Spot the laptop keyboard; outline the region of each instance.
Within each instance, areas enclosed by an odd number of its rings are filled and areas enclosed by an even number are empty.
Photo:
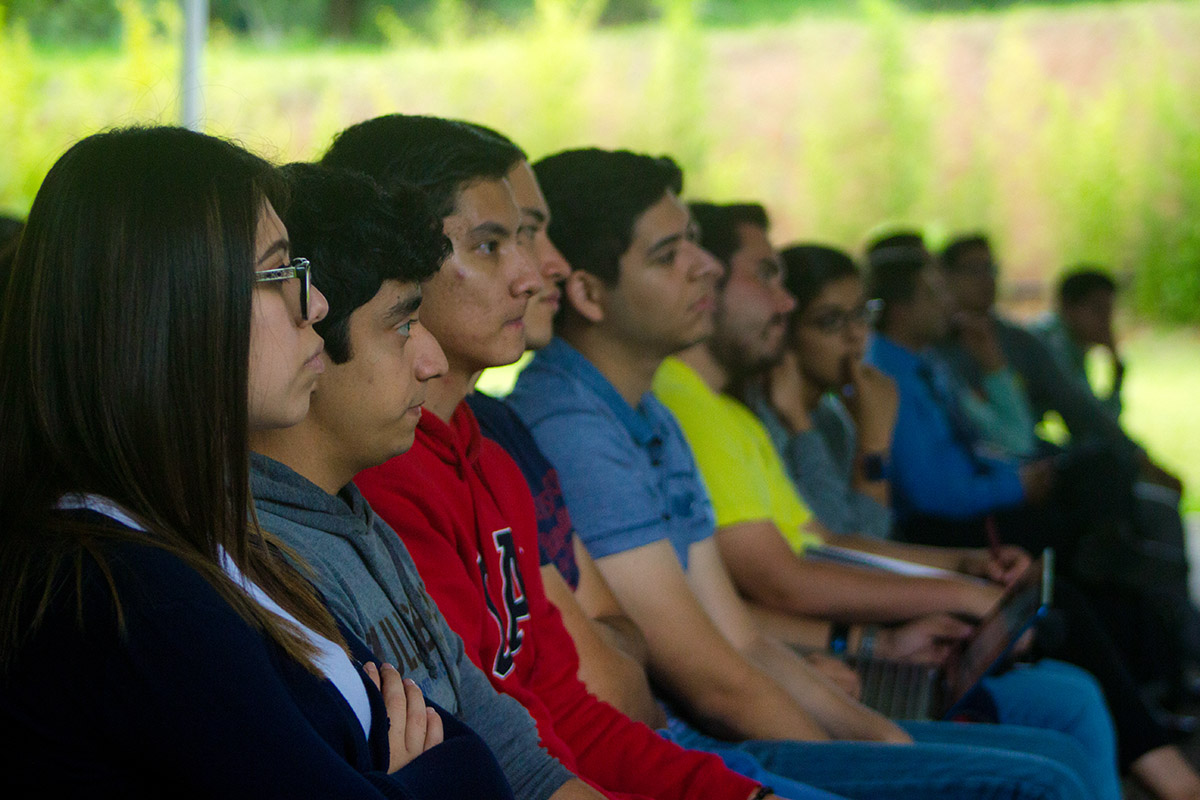
[[[862,688],[862,703],[892,719],[903,720],[927,720],[941,717],[936,707],[940,668],[935,666],[868,658],[850,662],[858,673]]]

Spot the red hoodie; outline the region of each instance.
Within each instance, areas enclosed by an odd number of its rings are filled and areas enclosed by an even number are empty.
[[[517,698],[535,718],[544,746],[569,769],[611,797],[642,796],[669,800],[698,797],[746,800],[759,784],[729,770],[717,756],[682,749],[588,693],[577,676],[578,656],[558,610],[546,598],[540,572],[535,511],[530,491],[518,466],[498,444],[481,436],[475,417],[464,401],[456,409],[448,425],[431,413],[423,411],[412,450],[358,475],[356,483],[374,509],[401,537],[415,561],[427,589],[453,629],[463,637],[468,655],[490,678],[496,689]]]

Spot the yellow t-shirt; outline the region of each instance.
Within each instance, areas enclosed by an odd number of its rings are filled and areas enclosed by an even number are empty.
[[[766,519],[772,520],[793,549],[798,552],[821,542],[820,537],[803,528],[812,516],[800,499],[762,423],[740,402],[711,390],[694,370],[678,359],[668,357],[656,374],[652,388],[657,397],[674,414],[685,434],[710,494],[718,527]]]

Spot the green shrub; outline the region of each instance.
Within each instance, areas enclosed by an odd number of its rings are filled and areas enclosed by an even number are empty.
[[[991,14],[923,14],[909,2],[870,0],[772,26],[714,31],[703,22],[726,5],[709,0],[652,0],[654,24],[604,28],[612,0],[427,0],[402,7],[391,0],[363,1],[382,46],[298,45],[237,37],[236,26],[214,25],[206,57],[206,127],[280,160],[314,157],[347,124],[385,112],[434,113],[477,120],[508,133],[535,157],[567,147],[598,145],[672,154],[684,165],[692,197],[761,200],[770,208],[779,238],[821,240],[856,250],[871,229],[885,221],[924,226],[935,245],[952,232],[982,229],[993,234],[1009,281],[1036,286],[1070,263],[1087,258],[1133,278],[1132,305],[1150,319],[1200,322],[1200,52],[1188,44],[1200,36],[1200,5],[1191,1],[1016,8]],[[0,208],[23,214],[47,168],[70,142],[103,126],[175,119],[177,111],[179,4],[112,0],[120,25],[110,50],[43,48],[23,17],[0,25],[0,129],[6,156],[0,163]],[[243,0],[213,3],[224,14]],[[282,4],[256,4],[264,16]],[[297,4],[297,20],[316,2]],[[82,0],[53,7],[85,8]]]

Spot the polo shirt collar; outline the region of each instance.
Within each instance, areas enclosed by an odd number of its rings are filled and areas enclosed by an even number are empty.
[[[596,395],[624,426],[636,443],[643,448],[661,446],[662,438],[644,412],[646,406],[655,401],[650,391],[646,393],[639,399],[638,409],[631,407],[610,382],[590,361],[571,345],[557,336],[538,353],[538,357],[572,375]]]

